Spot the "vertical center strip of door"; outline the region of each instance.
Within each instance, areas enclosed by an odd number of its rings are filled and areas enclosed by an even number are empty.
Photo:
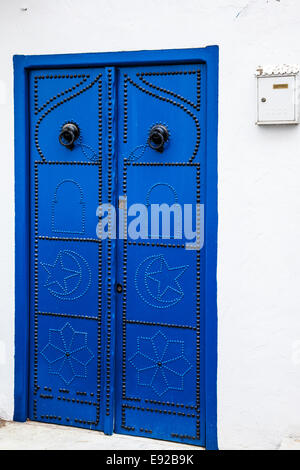
[[[105,345],[105,400],[102,401],[105,408],[104,433],[109,434],[113,433],[113,408],[114,398],[115,342],[114,334],[115,328],[115,300],[114,291],[116,271],[116,241],[113,236],[114,228],[114,222],[111,212],[108,215],[108,237],[105,242],[107,270],[105,274],[106,284],[106,307],[105,326],[106,330]],[[105,69],[107,97],[107,135],[106,148],[107,158],[103,163],[103,169],[107,175],[106,201],[110,205],[115,206],[116,192],[116,171],[115,156],[116,122],[116,71],[112,66]]]
[[[100,419],[100,404],[101,382],[101,335],[102,313],[102,242],[99,238],[98,245],[98,312],[97,335],[97,392],[96,403],[97,401],[96,410],[96,424],[98,424]],[[102,81],[101,78],[98,82],[98,154],[99,159],[98,164],[98,178],[99,200],[98,199],[99,207],[102,202],[102,130]]]
[[[38,420],[37,411],[37,399],[36,397],[39,389],[38,384],[38,345],[37,341],[38,329],[38,169],[37,164],[35,161],[34,170],[34,199],[35,203],[34,212],[34,252],[34,365],[33,367],[34,371],[33,375],[34,379],[33,395],[34,393],[33,406],[33,418]]]
[[[111,369],[111,317],[112,285],[111,281],[112,267],[112,241],[110,237],[111,233],[111,220],[109,214],[109,236],[107,242],[107,315],[107,327],[106,350],[106,416],[110,416],[111,392],[111,375],[110,377]],[[110,68],[107,72],[108,92],[108,203],[112,204],[112,73]]]

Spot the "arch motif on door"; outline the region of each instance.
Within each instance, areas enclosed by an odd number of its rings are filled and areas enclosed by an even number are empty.
[[[85,207],[83,191],[78,182],[70,179],[65,179],[59,183],[56,187],[52,203],[52,220],[51,227],[53,232],[76,234],[85,234]],[[67,206],[66,201],[72,202],[73,207]]]

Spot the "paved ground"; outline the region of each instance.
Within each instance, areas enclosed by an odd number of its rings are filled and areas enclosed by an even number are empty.
[[[56,449],[63,450],[101,450],[185,450],[190,449],[194,451],[201,448],[192,446],[151,439],[120,435],[107,436],[100,432],[56,425],[32,422],[21,423],[0,421],[0,450],[52,450]]]

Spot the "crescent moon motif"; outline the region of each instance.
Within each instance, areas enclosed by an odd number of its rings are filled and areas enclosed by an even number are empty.
[[[69,250],[60,250],[57,255],[54,264],[50,264],[42,262],[40,263],[48,274],[47,282],[43,285],[48,289],[49,293],[60,300],[76,300],[85,295],[91,284],[91,270],[85,258],[76,252]]]

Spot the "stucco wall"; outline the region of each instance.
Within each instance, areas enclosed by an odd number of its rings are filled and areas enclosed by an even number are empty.
[[[300,368],[298,354],[300,335],[300,290],[299,286],[300,258],[298,245],[300,222],[299,174],[300,170],[300,126],[255,127],[255,85],[253,75],[258,64],[300,62],[300,5],[298,0],[109,0],[52,0],[48,2],[37,0],[0,0],[0,163],[1,185],[0,209],[1,217],[0,250],[0,417],[8,419],[13,417],[14,343],[14,256],[13,87],[12,54],[35,54],[196,47],[212,44],[220,45],[219,150],[219,234],[218,277],[219,353],[218,384],[218,435],[220,448],[276,448],[284,436],[300,434]]]

